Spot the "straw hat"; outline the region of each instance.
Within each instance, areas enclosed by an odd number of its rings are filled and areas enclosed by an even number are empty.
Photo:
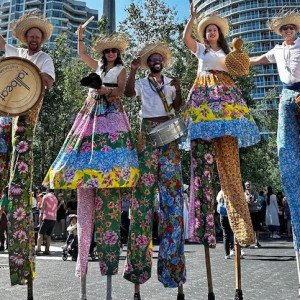
[[[93,50],[95,53],[102,54],[103,52],[103,50],[111,48],[116,48],[121,52],[119,53],[123,53],[127,48],[128,47],[127,36],[123,34],[122,35],[120,34],[114,33],[114,34],[107,36],[98,38],[96,42],[94,48],[93,46]]]
[[[211,24],[217,25],[220,29],[224,37],[228,35],[229,31],[229,26],[228,21],[227,19],[216,14],[210,14],[201,18],[199,22],[198,23],[198,37],[201,42],[203,42],[203,37],[204,31],[206,27],[207,26]]]
[[[42,39],[42,44],[44,43],[51,37],[53,29],[53,25],[47,20],[40,17],[40,12],[35,10],[36,11],[32,11],[28,12],[11,24],[11,28],[13,36],[19,40],[24,44],[27,45],[26,36],[27,31],[32,28],[37,28],[42,31],[43,34]]]
[[[268,24],[270,29],[279,35],[281,35],[280,28],[285,25],[292,24],[296,26],[296,32],[300,31],[300,14],[295,10],[289,10],[285,12],[283,11],[279,11],[277,15],[276,15],[270,20]]]
[[[142,57],[141,58],[141,68],[146,70],[149,69],[147,62],[148,58],[153,54],[157,53],[161,55],[163,58],[163,62],[165,67],[170,63],[172,56],[172,54],[169,45],[166,43],[158,41],[150,41],[143,44],[138,52],[138,56]]]

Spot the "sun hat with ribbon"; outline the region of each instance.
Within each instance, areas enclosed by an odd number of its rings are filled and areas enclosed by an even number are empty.
[[[171,50],[168,44],[164,42],[156,41],[148,41],[141,45],[137,55],[140,56],[141,60],[141,68],[146,70],[149,69],[147,62],[148,58],[153,54],[160,54],[163,58],[163,64],[165,68],[171,62],[172,54]]]
[[[213,24],[218,26],[225,38],[228,35],[229,31],[229,27],[228,20],[225,18],[215,13],[212,14],[200,16],[198,23],[198,37],[201,43],[202,41],[203,43],[203,36],[205,28],[209,25]]]
[[[115,33],[108,36],[101,37],[97,39],[93,48],[94,53],[102,54],[105,49],[114,48],[118,49],[122,54],[128,47],[127,36],[124,34],[119,34]]]
[[[10,26],[13,36],[19,40],[24,44],[27,45],[26,36],[27,31],[31,29],[32,28],[38,28],[42,33],[42,44],[46,42],[51,37],[53,29],[53,26],[47,19],[41,18],[40,14],[41,14],[39,11],[35,10],[26,13],[17,20],[13,22]]]

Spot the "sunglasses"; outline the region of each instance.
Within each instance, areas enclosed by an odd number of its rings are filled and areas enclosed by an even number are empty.
[[[110,52],[113,53],[117,53],[118,51],[118,49],[116,48],[107,48],[109,49],[104,49],[103,52],[105,54],[109,54]]]
[[[289,29],[291,30],[295,30],[296,28],[296,26],[292,25],[285,25],[281,27],[282,28],[280,29],[285,31]]]

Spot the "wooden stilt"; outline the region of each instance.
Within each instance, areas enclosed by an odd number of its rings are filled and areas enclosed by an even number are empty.
[[[300,269],[299,256],[299,252],[297,251],[295,252],[296,256],[297,269],[298,277],[298,284],[299,282],[298,291],[298,298],[300,298]]]
[[[107,275],[107,291],[106,300],[112,300],[112,275]]]
[[[27,287],[27,296],[28,294],[27,299],[29,300],[33,300],[33,281],[32,274],[31,274],[28,280]]]
[[[243,300],[243,295],[241,285],[241,248],[239,244],[237,242],[235,245],[235,273],[236,285],[235,300]]]
[[[80,300],[85,300],[87,299],[86,290],[86,277],[81,277],[80,279],[81,283],[80,298]]]
[[[213,291],[212,274],[211,270],[210,255],[210,251],[208,247],[204,247],[205,251],[205,255],[206,267],[207,274],[208,292],[208,300],[214,300],[215,298],[214,292]]]

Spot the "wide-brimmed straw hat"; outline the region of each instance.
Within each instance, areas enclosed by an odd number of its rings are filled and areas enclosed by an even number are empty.
[[[10,27],[12,31],[13,36],[19,40],[24,44],[27,45],[26,36],[27,31],[31,29],[32,28],[38,28],[43,33],[41,42],[44,43],[51,37],[53,29],[53,25],[46,19],[41,18],[40,16],[40,12],[35,10],[35,11],[28,12],[21,17],[17,20],[12,23]]]
[[[128,47],[127,36],[123,34],[119,34],[115,33],[114,34],[107,36],[98,38],[94,45],[93,50],[95,53],[102,54],[104,49],[115,48],[117,49],[121,52],[119,53],[123,53],[127,48]]]
[[[140,56],[141,60],[141,68],[146,70],[150,68],[149,67],[147,63],[148,58],[153,54],[160,54],[163,58],[163,63],[165,67],[170,63],[172,56],[171,50],[168,44],[163,42],[157,41],[150,41],[145,43],[140,47],[140,48],[137,55]]]
[[[228,35],[229,31],[229,26],[228,21],[226,18],[222,17],[217,14],[210,14],[202,17],[200,15],[200,19],[198,23],[198,37],[201,42],[203,42],[203,36],[206,26],[213,24],[218,26],[225,38]]]
[[[281,35],[280,28],[285,25],[292,24],[296,26],[296,32],[300,31],[300,15],[298,11],[294,10],[289,10],[285,12],[283,11],[279,11],[268,23],[270,29],[279,35]]]

